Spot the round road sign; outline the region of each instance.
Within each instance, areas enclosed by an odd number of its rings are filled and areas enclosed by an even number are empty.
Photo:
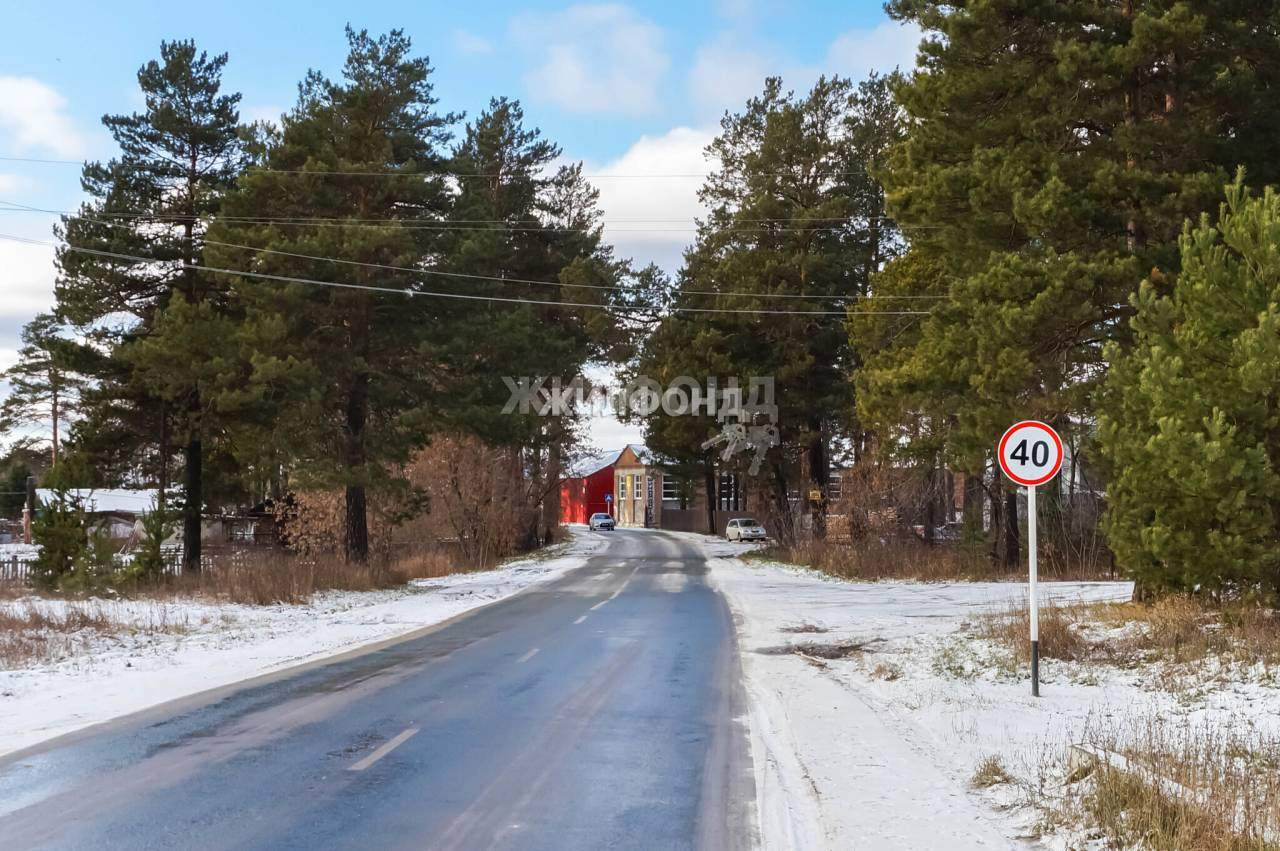
[[[998,445],[999,462],[1006,475],[1017,484],[1030,487],[1038,486],[1052,479],[1060,470],[1063,459],[1063,445],[1056,431],[1044,422],[1028,420],[1014,424],[1003,435]]]

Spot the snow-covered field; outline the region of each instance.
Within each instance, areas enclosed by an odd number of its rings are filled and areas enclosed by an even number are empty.
[[[583,563],[586,556],[606,543],[602,538],[574,534],[569,541],[540,556],[510,563],[497,570],[415,581],[404,587],[387,591],[327,593],[304,605],[253,606],[199,602],[93,601],[85,603],[39,600],[0,601],[0,608],[37,606],[55,613],[69,606],[84,606],[136,627],[135,631],[70,636],[73,652],[55,663],[0,671],[0,754],[163,702],[404,634],[445,620],[559,576]]]
[[[852,583],[792,566],[740,560],[744,546],[703,537],[713,581],[727,597],[736,617],[750,707],[758,799],[768,848],[969,848],[1084,847],[1080,836],[1043,831],[1043,814],[1030,795],[1046,763],[1060,761],[1068,744],[1078,742],[1090,726],[1159,718],[1232,727],[1246,724],[1280,733],[1280,684],[1266,675],[1204,678],[1200,689],[1170,691],[1151,681],[1151,668],[1121,669],[1043,661],[1041,699],[1031,697],[1025,671],[998,662],[998,649],[962,628],[968,619],[1022,601],[1026,586],[1016,583]],[[1045,597],[1061,601],[1121,601],[1132,596],[1130,583],[1077,582],[1042,584]],[[994,754],[1019,782],[976,792],[969,783],[980,761]],[[832,661],[785,651],[790,645],[865,644],[862,652]]]

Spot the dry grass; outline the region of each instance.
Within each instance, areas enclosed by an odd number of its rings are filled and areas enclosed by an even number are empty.
[[[748,553],[745,557],[803,565],[843,579],[870,581],[876,580],[949,581],[995,581],[1021,579],[1026,575],[1022,565],[1009,568],[993,563],[984,547],[962,544],[928,545],[914,538],[890,538],[880,541],[853,544],[828,538],[801,542],[791,546],[776,545]],[[1060,580],[1110,578],[1093,568],[1071,571],[1064,568],[1055,572],[1046,572],[1043,578]]]
[[[103,635],[151,633],[180,633],[186,630],[186,624],[172,621],[166,608],[158,608],[142,617],[119,618],[109,604],[99,601],[56,603],[32,601],[0,603],[0,668],[9,669],[57,661],[74,654],[76,649]]]
[[[989,755],[980,762],[970,782],[974,788],[987,788],[1012,782],[1012,778],[1003,765],[999,757],[995,755]]]
[[[245,551],[224,559],[196,574],[188,574],[161,584],[130,589],[135,595],[156,598],[200,598],[253,605],[300,604],[325,591],[370,591],[395,587],[415,579],[435,578],[466,571],[458,566],[457,557],[445,550],[419,552],[390,562],[373,560],[363,564],[349,563],[340,558],[328,556],[307,557],[278,551]]]
[[[1213,656],[1226,662],[1272,666],[1280,664],[1280,615],[1264,607],[1242,603],[1219,608],[1192,597],[1174,596],[1150,603],[1041,604],[1039,619],[1041,657],[1071,661],[1132,665],[1151,662],[1194,663]],[[973,628],[976,634],[1001,646],[1025,663],[1029,656],[1029,616],[1026,602],[980,618]]]
[[[904,674],[902,668],[892,663],[884,662],[880,662],[875,665],[869,673],[873,678],[888,682],[896,681],[902,678]]]
[[[1075,607],[1046,603],[1039,606],[1039,649],[1041,657],[1071,661],[1082,661],[1090,657],[1092,646],[1078,630],[1080,611]],[[1030,663],[1030,618],[1028,605],[1024,602],[979,619],[974,627],[976,634],[999,645],[1014,654],[1019,661]]]
[[[1085,783],[1079,783],[1064,805],[1082,812],[1117,847],[1138,847],[1164,851],[1240,851],[1280,848],[1280,740],[1207,725],[1191,728],[1152,721],[1129,736],[1092,735],[1092,745],[1124,755],[1131,763],[1124,769],[1100,762]]]

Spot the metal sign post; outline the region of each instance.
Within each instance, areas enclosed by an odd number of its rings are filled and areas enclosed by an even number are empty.
[[[1002,469],[1012,481],[1025,487],[1027,492],[1028,539],[1028,593],[1030,628],[1032,695],[1039,697],[1038,575],[1037,511],[1036,488],[1056,476],[1063,462],[1063,446],[1060,438],[1054,429],[1043,422],[1029,420],[1014,424],[1002,436],[998,445],[998,459]]]

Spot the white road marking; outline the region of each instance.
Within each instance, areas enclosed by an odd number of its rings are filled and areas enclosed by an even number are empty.
[[[521,664],[526,662],[539,652],[539,648],[533,648],[517,660],[517,664]]]
[[[418,732],[418,728],[411,727],[405,730],[387,742],[359,761],[348,767],[348,771],[364,771]]]
[[[625,589],[635,574],[640,569],[637,565],[614,593],[609,597],[591,606],[589,610],[593,611],[598,609],[609,602],[617,598]],[[580,619],[574,623],[581,623]]]
[[[574,622],[575,625],[580,624],[587,619],[587,615],[584,615],[580,617]]]

